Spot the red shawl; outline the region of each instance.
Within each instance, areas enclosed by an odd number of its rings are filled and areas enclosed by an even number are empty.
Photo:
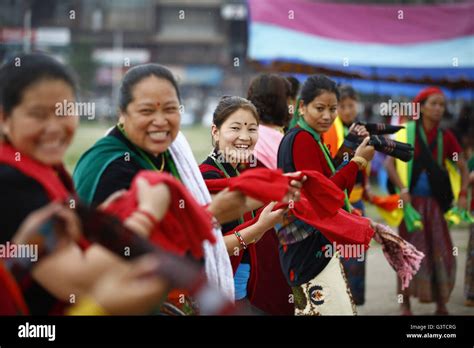
[[[369,219],[351,214],[342,209],[344,202],[344,194],[335,184],[318,171],[302,171],[302,175],[306,175],[307,179],[304,183],[301,192],[301,200],[289,206],[291,213],[301,220],[315,227],[329,240],[338,244],[363,244],[367,249],[374,232],[370,226]],[[266,203],[272,200],[278,200],[276,194],[272,196],[272,192],[286,191],[289,181],[295,178],[285,176],[273,170],[265,169],[255,169],[244,172],[241,176],[225,179],[206,180],[206,184],[211,192],[216,192],[224,188],[228,185],[251,197]],[[286,208],[289,204],[282,203],[277,205],[274,209]],[[256,175],[252,175],[252,171],[259,171]],[[280,179],[274,180],[278,174]],[[215,171],[215,167],[209,166]]]
[[[370,220],[366,218],[356,215],[350,213],[341,208],[344,203],[344,194],[335,184],[318,171],[301,171],[309,179],[304,183],[301,193],[301,200],[295,203],[291,213],[301,220],[313,226],[321,232],[328,240],[337,244],[361,244],[367,249],[374,232],[370,225]]]
[[[262,168],[247,170],[238,176],[230,178],[225,178],[223,173],[213,166],[205,164],[201,164],[200,169],[202,173],[210,171],[217,171],[224,177],[220,179],[205,180],[207,187],[211,193],[215,193],[227,188],[231,191],[239,191],[244,192],[247,196],[255,198],[263,202],[279,201],[283,199],[288,190],[289,177],[284,176],[281,170],[273,170]]]
[[[3,143],[0,147],[0,163],[9,165],[35,180],[43,187],[51,201],[62,201],[69,197],[73,191],[73,185],[70,177],[62,165],[56,168],[52,168],[32,159],[27,156],[22,154],[15,149],[8,143]],[[16,283],[3,264],[0,264],[0,299],[2,299],[0,303],[0,313],[16,315],[21,313],[28,314],[28,309],[23,298],[21,290]],[[58,301],[58,305],[54,307],[60,311],[65,304]]]
[[[54,168],[43,164],[27,156],[22,154],[8,144],[2,144],[0,147],[0,163],[6,164],[18,170],[38,182],[45,190],[51,201],[62,201],[69,197],[74,190],[72,181],[68,173],[62,165]]]
[[[181,255],[190,252],[195,258],[199,259],[203,257],[203,249],[202,244],[205,239],[214,244],[215,238],[212,232],[212,228],[210,215],[198,204],[183,185],[177,180],[167,173],[160,173],[152,171],[140,171],[135,177],[129,190],[122,196],[108,206],[105,211],[116,216],[123,221],[127,219],[138,207],[137,194],[137,179],[143,178],[153,185],[162,183],[167,185],[171,193],[171,204],[167,212],[164,217],[151,233],[150,240],[157,245],[166,250]]]

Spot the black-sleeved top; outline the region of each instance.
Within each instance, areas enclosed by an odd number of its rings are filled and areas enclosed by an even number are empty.
[[[206,180],[219,179],[223,178],[220,172],[211,156],[208,156],[202,163],[215,167],[217,171],[208,171],[202,174],[204,179]],[[236,228],[241,223],[238,219],[233,221],[229,222],[222,225],[222,233],[224,234]],[[236,170],[231,164],[227,163],[222,163],[223,166],[227,173],[230,177],[234,177],[238,176],[238,172]],[[250,257],[248,252],[245,249],[243,252],[241,263],[245,263],[250,264]]]
[[[100,177],[93,200],[93,204],[99,204],[106,200],[110,195],[119,190],[124,189],[129,189],[133,179],[137,173],[143,169],[140,164],[133,160],[132,156],[127,162],[123,158],[119,158],[110,163]],[[115,137],[126,143],[131,150],[137,152],[136,148],[120,131],[116,126],[108,135]],[[156,157],[148,153],[148,157],[157,168],[161,168],[162,164],[162,156]],[[168,172],[172,172],[165,160],[165,165],[163,171]]]
[[[10,241],[25,218],[32,212],[48,204],[49,199],[45,190],[38,182],[22,173],[18,170],[6,164],[0,164],[0,209],[2,217],[0,223],[0,243],[4,245],[6,241]]]
[[[38,182],[24,174],[18,170],[6,164],[0,164],[0,209],[1,213],[0,226],[0,244],[4,244],[12,239],[22,223],[29,214],[38,209],[48,204],[50,200],[45,190]],[[39,284],[30,275],[21,281],[24,283],[18,285],[21,289],[26,303],[32,315],[46,315],[56,308],[59,302],[58,300]]]

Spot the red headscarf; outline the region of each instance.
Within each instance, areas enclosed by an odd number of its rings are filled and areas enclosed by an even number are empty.
[[[430,86],[420,91],[416,97],[414,98],[413,102],[417,103],[421,103],[425,101],[428,97],[434,94],[439,94],[444,95],[443,91],[439,88],[434,86]]]

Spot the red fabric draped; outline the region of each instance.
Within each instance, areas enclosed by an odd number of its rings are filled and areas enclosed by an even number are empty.
[[[296,217],[311,225],[320,231],[330,242],[338,244],[359,244],[364,246],[365,250],[368,249],[369,244],[374,232],[370,225],[370,220],[360,216],[349,213],[342,209],[338,209],[335,215],[331,217],[322,219],[315,218],[315,214],[308,213],[309,206],[304,203],[298,206],[295,203],[295,207],[292,211]]]
[[[169,209],[160,223],[155,227],[150,236],[150,240],[166,250],[181,255],[190,252],[195,258],[199,259],[203,257],[203,249],[202,244],[205,239],[213,243],[216,241],[212,233],[211,216],[194,199],[183,185],[177,180],[167,173],[159,173],[152,171],[141,171],[135,177],[129,190],[122,196],[108,206],[105,211],[116,216],[123,221],[127,219],[138,207],[137,194],[137,181],[140,177],[146,180],[152,185],[156,185],[162,183],[168,186],[171,193],[171,201]]]
[[[344,204],[344,194],[333,182],[329,180],[322,174],[316,171],[302,171],[302,174],[307,176],[307,180],[303,185],[301,193],[301,200],[294,203],[294,207],[290,211],[299,219],[311,225],[317,229],[329,240],[338,244],[362,244],[367,249],[374,232],[368,219],[349,213],[340,207]]]
[[[0,162],[11,166],[40,183],[46,192],[51,201],[59,200],[63,200],[70,196],[73,189],[72,181],[63,166],[59,166],[55,168],[48,166],[34,160],[27,156],[22,154],[8,144],[2,144],[0,147]]]
[[[302,200],[294,204],[297,213],[303,217],[307,214],[312,213],[307,217],[311,217],[314,220],[333,216],[339,208],[344,205],[344,193],[338,186],[328,179],[321,173],[317,171],[302,171],[302,175],[306,175],[307,179],[304,183],[301,192]]]
[[[51,201],[62,201],[72,195],[73,189],[72,181],[69,175],[62,165],[54,168],[43,164],[21,153],[7,143],[0,144],[0,163],[8,165],[18,170],[22,173],[38,182],[43,188]],[[10,314],[14,315],[23,314],[28,314],[29,312],[24,300],[21,290],[4,265],[0,263],[0,314]],[[57,307],[60,314],[66,304],[58,301]]]
[[[363,244],[367,249],[374,232],[368,219],[349,213],[342,209],[344,202],[344,194],[335,184],[318,171],[301,171],[307,178],[301,191],[301,199],[289,206],[292,214],[321,231],[330,241],[342,244]],[[213,193],[228,187],[232,187],[251,197],[266,203],[273,200],[277,200],[277,195],[273,196],[271,192],[278,192],[279,198],[284,197],[280,193],[287,190],[288,183],[292,178],[267,169],[252,169],[237,177],[225,179],[206,180],[206,184]],[[288,203],[280,203],[274,209],[287,208]],[[249,175],[254,171],[259,171],[255,175]],[[279,175],[279,180],[273,180]]]
[[[251,197],[263,202],[281,201],[287,192],[289,180],[294,179],[283,175],[281,170],[273,170],[261,168],[254,169],[247,170],[238,176],[230,178],[223,178],[219,179],[205,180],[207,187],[211,193],[215,193],[227,188],[231,191],[240,191]],[[209,165],[200,165],[201,172],[212,171],[216,171],[216,168]]]

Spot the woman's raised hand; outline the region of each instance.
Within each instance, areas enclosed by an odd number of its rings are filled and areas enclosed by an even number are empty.
[[[144,210],[148,212],[154,216],[157,220],[161,220],[166,213],[171,202],[171,193],[169,189],[165,184],[161,184],[153,185],[149,184],[147,180],[143,178],[139,178],[137,181],[139,209]]]
[[[360,124],[354,123],[350,126],[349,131],[349,133],[351,133],[358,136],[359,137],[369,137],[370,135],[365,126]]]
[[[294,177],[296,179],[291,180],[289,184],[288,192],[285,196],[282,201],[283,203],[296,202],[300,200],[301,194],[301,188],[303,187],[303,183],[307,180],[306,176],[301,177],[301,172],[294,172],[290,173],[287,173],[283,175],[290,177]]]
[[[274,211],[273,210],[275,206],[278,202],[271,202],[263,209],[258,219],[257,223],[261,228],[264,232],[274,227],[277,223],[281,223],[284,215],[285,211],[284,209],[278,209]]]
[[[375,150],[373,146],[367,144],[369,143],[370,137],[366,137],[362,142],[357,148],[355,152],[354,157],[360,157],[364,158],[368,162],[372,160],[374,156],[375,152]]]

